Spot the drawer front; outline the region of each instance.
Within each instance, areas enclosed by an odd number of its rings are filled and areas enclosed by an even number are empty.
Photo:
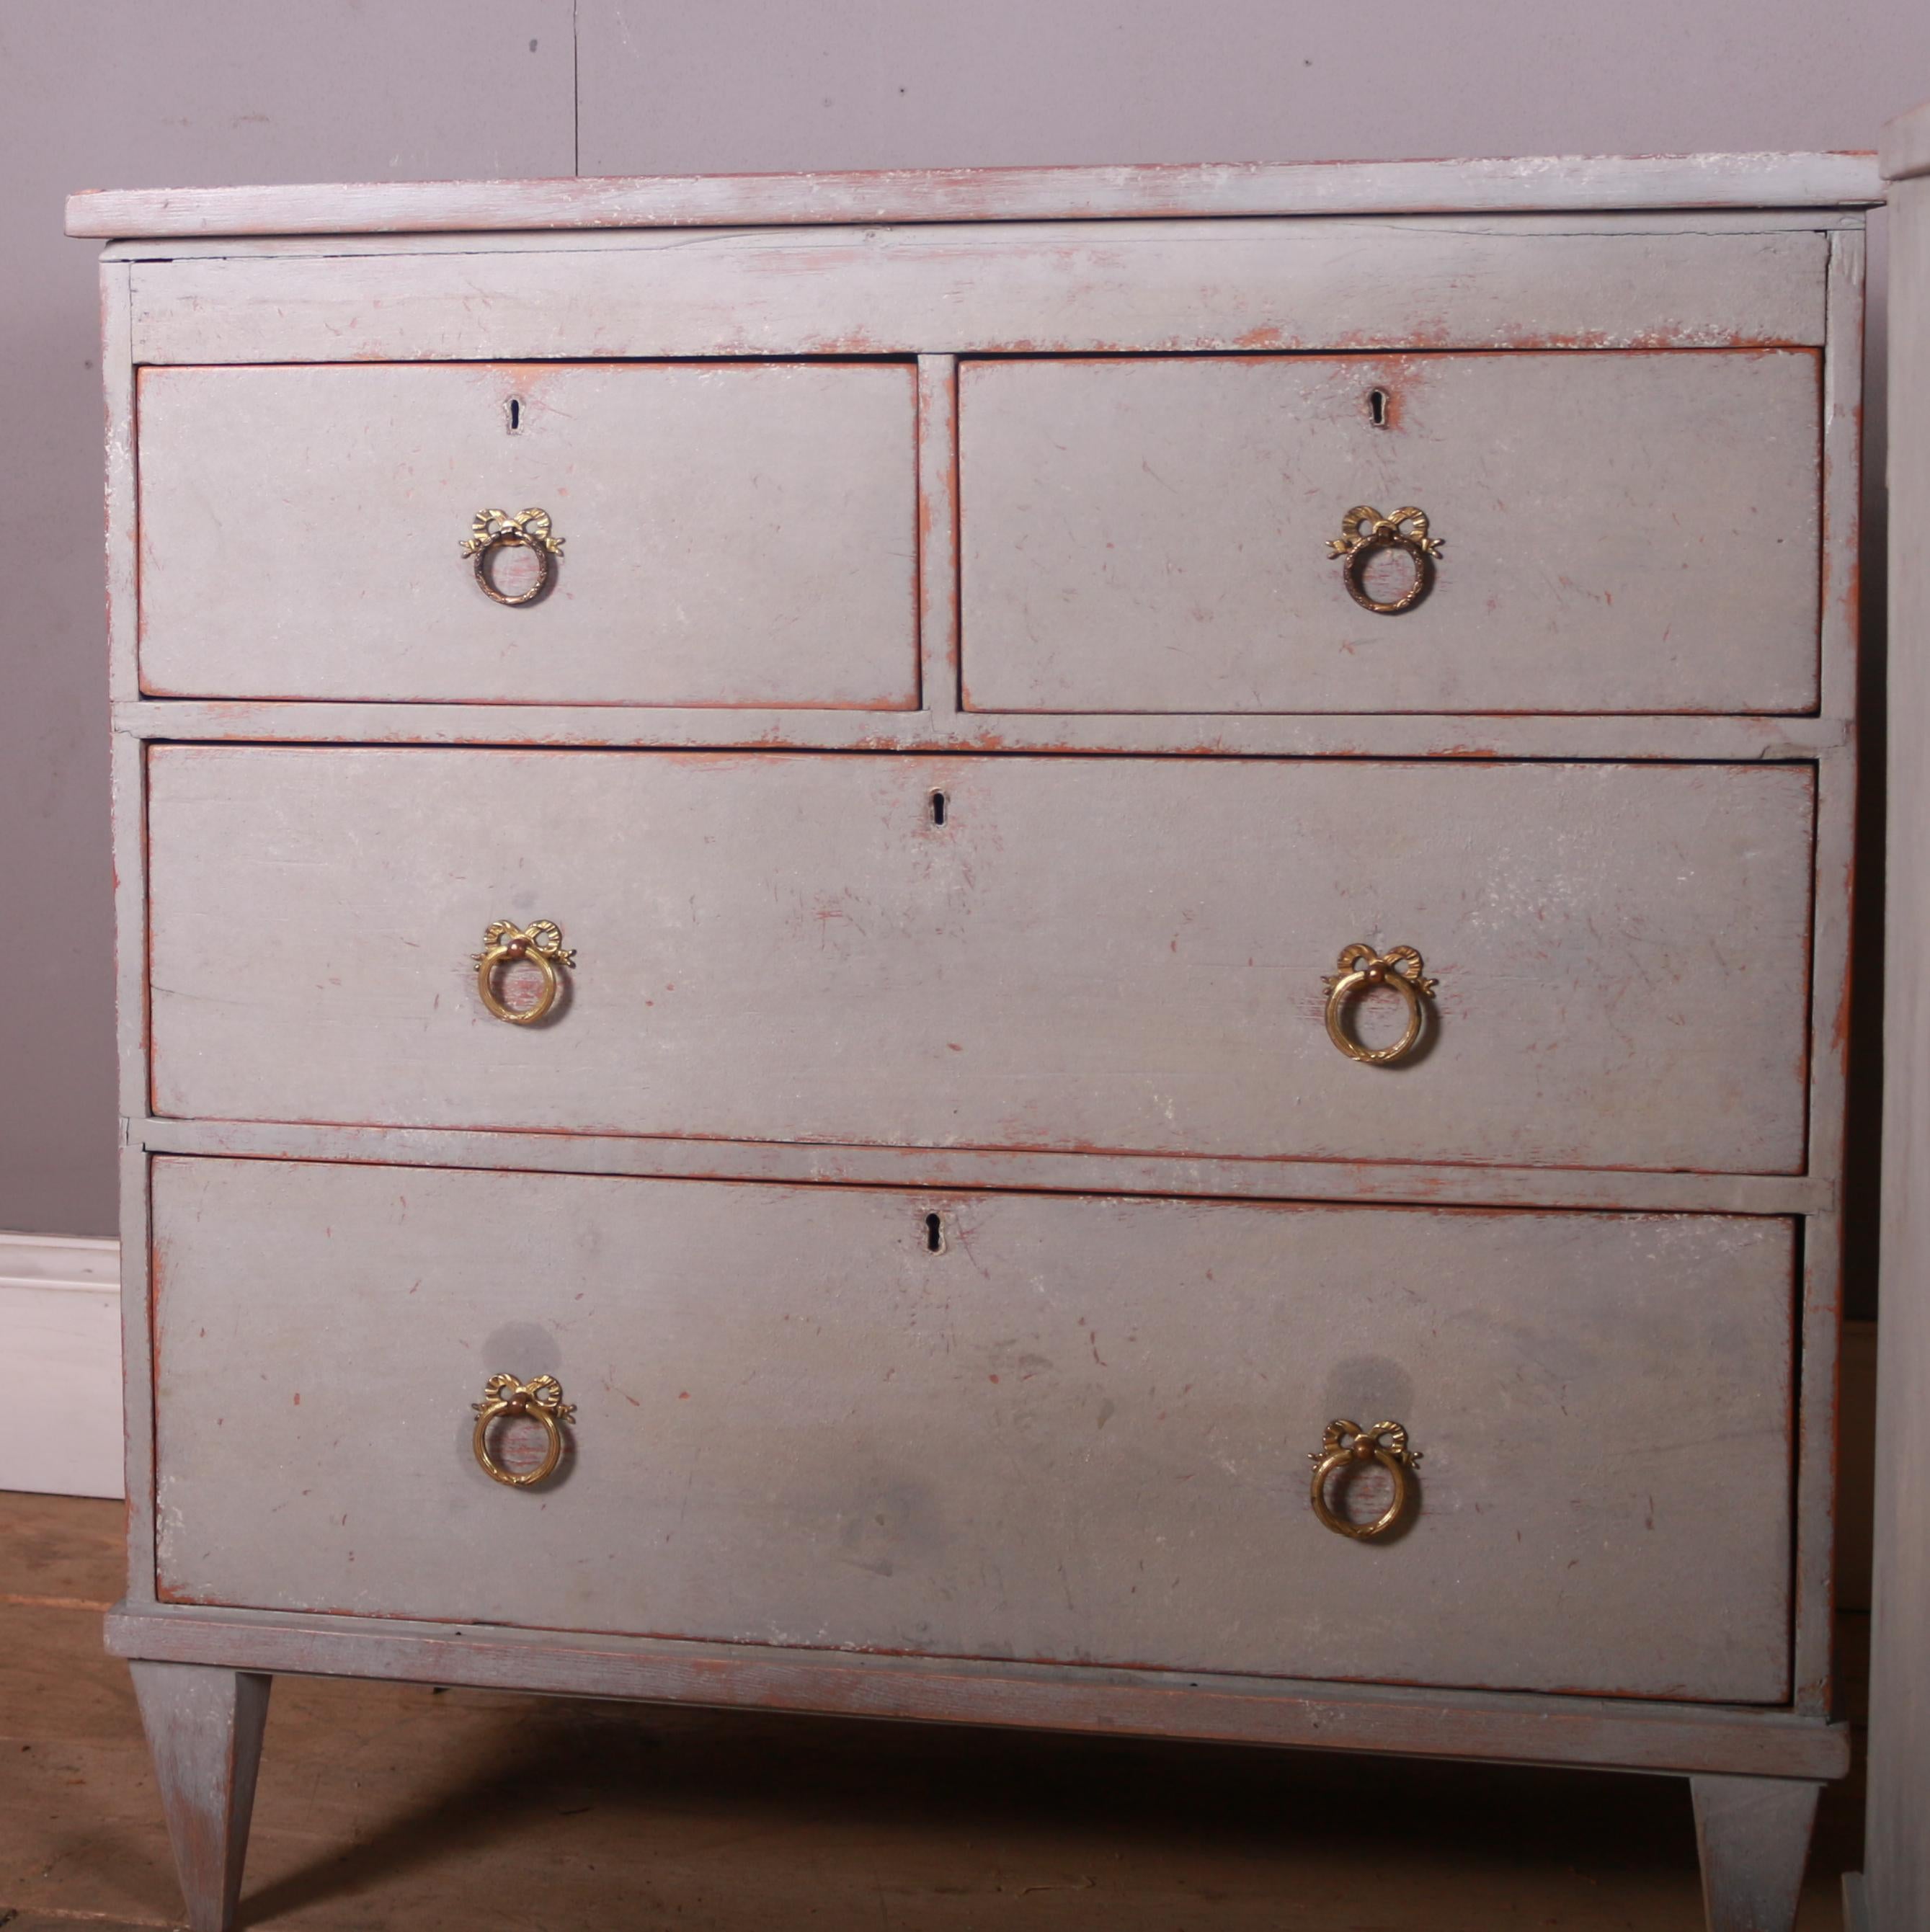
[[[960,398],[963,667],[968,704],[989,710],[1103,712],[1793,712],[1817,702],[1820,376],[1811,351],[1019,361],[967,364]],[[1424,597],[1397,614],[1368,610],[1351,595],[1332,546],[1358,506],[1423,511],[1442,554]],[[1412,583],[1413,553],[1385,549],[1361,564],[1367,593],[1388,604]]]
[[[915,374],[908,364],[476,364],[146,369],[139,389],[143,688],[152,694],[257,698],[904,708],[917,704]],[[461,551],[479,511],[544,509],[562,548],[541,597],[518,608],[492,602]],[[493,553],[488,568],[509,595],[533,585],[536,552],[523,545]]]
[[[128,263],[134,356],[138,364],[923,353],[1535,348],[1588,342],[1606,349],[1823,343],[1832,235],[1802,214],[1763,218],[1741,229],[1658,232],[1658,223],[1581,220],[1448,217],[1438,223],[1331,216],[918,222],[631,230],[617,246],[494,249],[485,238],[458,257],[401,249],[359,255],[185,256]]]
[[[1786,1696],[1793,1242],[1787,1222],[1730,1218],[1251,1206],[997,1195],[941,1199],[886,1191],[164,1159],[154,1169],[160,1586],[177,1600],[902,1652],[1766,1702]],[[1308,1458],[1336,1416],[1403,1424],[1422,1458],[1402,1523],[1372,1543],[1334,1534],[1312,1514]],[[472,1406],[494,1373],[554,1376],[576,1411],[560,1475],[527,1492],[492,1483],[473,1458]],[[1367,1484],[1330,1502],[1360,1520],[1384,1500]],[[521,1469],[518,1445],[492,1436],[493,1453]]]
[[[151,753],[149,812],[153,1094],[159,1112],[206,1118],[575,1130],[755,1140],[1787,1172],[1802,1163],[1813,782],[1799,767],[938,758],[179,746]],[[1354,944],[1417,948],[1436,988],[1418,1051],[1391,1067],[1349,1059],[1328,1036],[1327,979]],[[578,955],[561,1004],[542,1025],[504,1024],[484,1010],[474,962],[491,923],[544,920]],[[1375,1047],[1399,1034],[1407,1008],[1385,988],[1343,1012],[1343,1028]]]

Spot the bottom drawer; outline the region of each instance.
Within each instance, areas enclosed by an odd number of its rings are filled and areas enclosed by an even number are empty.
[[[1794,1286],[1791,1226],[1757,1218],[1256,1204],[902,1192],[165,1157],[153,1167],[159,1589],[169,1600],[821,1647],[1292,1676],[1763,1702],[1786,1698]],[[1374,1541],[1323,1528],[1310,1508],[1309,1454],[1340,1417],[1403,1424],[1423,1457],[1402,1522]],[[473,1405],[497,1372],[554,1375],[576,1413],[559,1471],[527,1490],[490,1480],[472,1453]],[[1328,1491],[1343,1515],[1377,1514],[1379,1468]],[[530,1421],[503,1424],[487,1440],[511,1467],[535,1439]]]

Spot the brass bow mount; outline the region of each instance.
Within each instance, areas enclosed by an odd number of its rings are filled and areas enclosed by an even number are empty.
[[[1357,942],[1346,947],[1338,956],[1338,970],[1323,981],[1328,992],[1325,1018],[1328,1033],[1334,1046],[1349,1058],[1367,1065],[1391,1065],[1412,1052],[1419,1040],[1426,1021],[1423,999],[1433,995],[1437,982],[1424,975],[1422,956],[1412,946],[1397,946],[1383,955],[1365,943]],[[1348,1032],[1345,1016],[1349,1003],[1360,993],[1381,986],[1391,987],[1403,998],[1408,1010],[1407,1025],[1400,1039],[1391,1046],[1369,1049]]]
[[[556,1378],[544,1373],[526,1384],[511,1373],[497,1373],[488,1379],[483,1399],[471,1406],[477,1417],[471,1443],[476,1462],[492,1479],[508,1486],[528,1487],[542,1483],[556,1470],[563,1450],[563,1426],[575,1419],[575,1406],[565,1400]],[[497,1460],[489,1445],[487,1432],[499,1418],[531,1416],[543,1426],[547,1438],[545,1456],[536,1469],[519,1474],[510,1472]]]
[[[1405,506],[1386,516],[1371,506],[1357,506],[1347,512],[1343,519],[1341,537],[1329,540],[1329,556],[1345,560],[1344,580],[1350,596],[1364,608],[1378,614],[1398,614],[1416,606],[1433,586],[1434,564],[1440,557],[1444,541],[1430,536],[1427,515],[1417,506]],[[1376,599],[1367,590],[1365,570],[1373,555],[1388,549],[1406,553],[1413,562],[1413,581],[1400,596],[1390,600]]]
[[[530,508],[515,514],[499,508],[485,508],[475,514],[470,533],[461,546],[461,555],[473,558],[475,577],[480,587],[494,601],[508,606],[519,606],[534,602],[548,586],[553,557],[560,556],[564,540],[554,536],[550,513],[541,508]],[[505,547],[530,548],[537,557],[539,568],[535,582],[524,591],[512,595],[498,589],[490,573],[490,558],[497,550]]]
[[[512,1024],[530,1024],[542,1020],[551,1012],[562,989],[560,968],[575,966],[575,952],[563,945],[560,928],[553,920],[539,920],[524,928],[506,920],[494,922],[486,930],[483,951],[476,957],[478,993],[490,1015]],[[508,1006],[496,988],[496,975],[500,967],[524,959],[535,964],[543,976],[542,992],[530,1006],[518,1009]]]
[[[1320,1449],[1309,1454],[1315,1466],[1309,1496],[1313,1510],[1325,1528],[1356,1540],[1367,1540],[1386,1534],[1405,1513],[1411,1493],[1410,1475],[1417,1469],[1421,1454],[1410,1448],[1406,1427],[1396,1421],[1382,1421],[1364,1430],[1352,1420],[1342,1418],[1328,1423]],[[1393,1482],[1393,1496],[1381,1515],[1370,1523],[1357,1523],[1334,1511],[1325,1494],[1331,1477],[1346,1467],[1372,1462],[1386,1469]]]

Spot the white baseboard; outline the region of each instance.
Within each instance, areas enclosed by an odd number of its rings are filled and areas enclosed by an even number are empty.
[[[0,1354],[15,1397],[0,1407],[0,1489],[117,1498],[123,1494],[119,1246],[115,1240],[0,1232]]]

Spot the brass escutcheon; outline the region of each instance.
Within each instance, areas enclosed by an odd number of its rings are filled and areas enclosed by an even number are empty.
[[[563,946],[561,931],[554,922],[539,920],[525,929],[509,921],[496,921],[485,930],[485,950],[476,957],[478,993],[491,1016],[513,1024],[529,1025],[541,1021],[551,1012],[562,989],[560,968],[575,965],[575,952]],[[512,1009],[503,1000],[495,986],[497,970],[508,963],[526,959],[536,964],[542,976],[543,988],[537,1000],[527,1008]]]
[[[529,1487],[541,1484],[555,1472],[563,1452],[563,1425],[574,1420],[575,1406],[564,1400],[559,1383],[551,1375],[540,1375],[527,1384],[512,1373],[497,1373],[487,1381],[484,1399],[472,1405],[477,1418],[473,1436],[472,1448],[479,1466],[494,1480],[509,1486]],[[487,1439],[491,1425],[500,1418],[526,1415],[535,1418],[544,1428],[548,1439],[542,1462],[533,1470],[522,1474],[513,1474],[496,1460]]]
[[[1409,1477],[1421,1459],[1420,1453],[1410,1450],[1405,1426],[1394,1421],[1381,1421],[1364,1431],[1351,1420],[1343,1418],[1329,1422],[1319,1450],[1310,1453],[1309,1459],[1315,1466],[1309,1497],[1317,1519],[1328,1529],[1353,1539],[1366,1540],[1381,1536],[1391,1528],[1405,1512],[1412,1492]],[[1380,1516],[1370,1523],[1355,1523],[1333,1511],[1325,1495],[1330,1478],[1349,1464],[1375,1461],[1388,1471],[1393,1481],[1393,1497]]]
[[[551,517],[545,509],[532,507],[514,515],[500,509],[487,508],[476,513],[470,534],[461,546],[461,555],[473,558],[475,579],[486,594],[500,604],[513,607],[531,604],[541,596],[549,584],[552,557],[560,555],[563,539],[553,536]],[[498,588],[490,574],[490,560],[494,552],[502,548],[526,548],[535,552],[539,568],[535,583],[524,591],[512,596]]]
[[[1434,563],[1440,556],[1443,541],[1430,536],[1427,516],[1417,507],[1406,506],[1385,517],[1370,506],[1358,506],[1345,513],[1341,538],[1329,540],[1330,556],[1344,559],[1343,577],[1348,592],[1358,604],[1376,614],[1398,614],[1412,608],[1424,598],[1433,584]],[[1399,598],[1385,601],[1374,598],[1365,587],[1365,569],[1373,555],[1383,550],[1400,550],[1412,557],[1414,581]]]
[[[1337,972],[1325,980],[1328,992],[1325,1017],[1328,1035],[1338,1049],[1351,1059],[1368,1065],[1385,1066],[1397,1062],[1413,1050],[1421,1036],[1426,1016],[1422,999],[1433,994],[1437,982],[1424,976],[1422,956],[1412,946],[1395,946],[1382,956],[1364,942],[1349,945],[1339,956]],[[1408,1010],[1408,1024],[1400,1039],[1391,1046],[1369,1049],[1349,1032],[1344,1021],[1346,1005],[1356,994],[1378,985],[1391,987],[1402,996]]]

